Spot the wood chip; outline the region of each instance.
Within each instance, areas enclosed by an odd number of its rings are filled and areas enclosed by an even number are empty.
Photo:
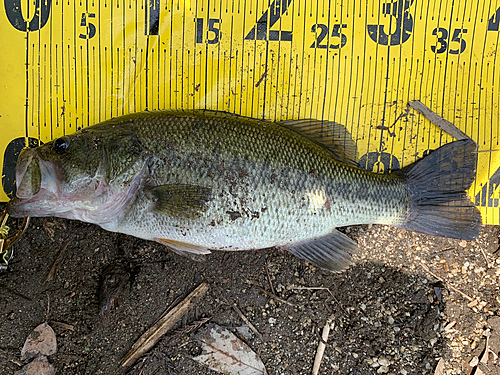
[[[121,361],[120,368],[115,373],[120,371],[134,364],[136,360],[142,356],[154,346],[166,332],[172,328],[176,322],[182,318],[194,305],[194,303],[205,295],[208,290],[208,286],[206,283],[202,283],[181,302],[163,316],[152,326],[135,342],[130,350]]]
[[[446,332],[451,331],[451,330],[455,325],[457,323],[456,320],[453,320],[453,321],[449,323],[444,327],[444,331]]]

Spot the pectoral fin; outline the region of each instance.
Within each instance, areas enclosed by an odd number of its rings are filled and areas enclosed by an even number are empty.
[[[196,261],[200,261],[204,260],[204,255],[207,255],[211,253],[207,248],[196,245],[168,239],[156,238],[155,241],[160,243],[166,246],[177,254],[185,256],[191,259]]]
[[[208,203],[212,196],[212,191],[208,188],[200,186],[183,184],[172,184],[153,187],[146,190],[146,194],[153,200],[153,210],[173,218],[191,220],[201,216],[208,208]]]
[[[301,259],[304,259],[317,266],[323,269],[335,272],[340,272],[349,266],[352,262],[352,254],[357,251],[357,244],[347,236],[335,229],[334,232],[326,236],[308,241],[290,245],[284,248]]]

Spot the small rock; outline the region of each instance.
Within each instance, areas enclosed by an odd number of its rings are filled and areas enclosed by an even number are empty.
[[[389,372],[389,368],[386,366],[380,366],[378,370],[377,369],[377,373],[381,374],[382,373],[387,373]]]
[[[386,366],[386,367],[390,365],[390,361],[384,357],[380,357],[378,360],[378,363],[382,366]]]

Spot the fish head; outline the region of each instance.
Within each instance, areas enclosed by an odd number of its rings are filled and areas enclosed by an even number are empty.
[[[144,174],[149,154],[142,146],[137,137],[122,128],[110,126],[106,127],[97,126],[84,129],[76,133],[58,138],[37,148],[25,149],[20,153],[16,166],[16,196],[8,205],[8,213],[15,217],[30,216],[41,217],[52,216],[73,219],[100,224],[108,223],[116,218],[123,206],[134,196]]]

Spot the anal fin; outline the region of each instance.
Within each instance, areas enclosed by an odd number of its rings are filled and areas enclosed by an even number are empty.
[[[323,269],[335,272],[339,272],[347,268],[352,262],[352,254],[357,251],[357,243],[338,230],[334,230],[332,233],[322,237],[286,246],[285,249],[301,259],[304,259],[317,266]]]
[[[168,239],[156,238],[155,241],[164,245],[176,253],[180,255],[185,256],[191,259],[196,261],[200,261],[205,260],[203,256],[211,253],[209,249],[204,247],[183,242]]]

